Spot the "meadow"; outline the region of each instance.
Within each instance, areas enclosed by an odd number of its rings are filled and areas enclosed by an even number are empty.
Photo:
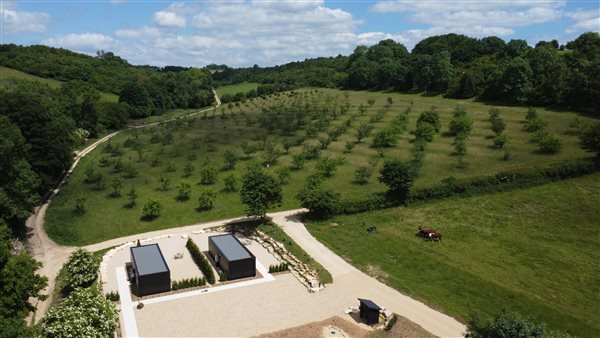
[[[257,83],[242,82],[242,83],[235,84],[231,85],[223,86],[216,88],[217,95],[220,97],[226,94],[234,95],[240,92],[246,93],[247,92],[253,89],[257,89],[259,84]]]
[[[492,133],[488,116],[490,106],[470,100],[462,101],[412,94],[316,89],[302,89],[220,107],[192,117],[150,127],[124,132],[83,159],[49,208],[46,219],[46,230],[53,239],[61,244],[82,245],[131,234],[224,218],[242,216],[245,212],[238,192],[226,192],[224,181],[230,174],[240,180],[250,162],[262,163],[269,174],[278,175],[283,168],[290,168],[294,156],[307,151],[304,147],[320,149],[320,158],[328,157],[337,163],[336,171],[323,184],[339,193],[344,198],[360,198],[387,188],[376,180],[383,161],[390,158],[410,159],[417,119],[420,113],[436,105],[443,129],[427,147],[421,174],[416,181],[416,187],[431,185],[449,176],[460,178],[550,165],[589,156],[580,147],[569,123],[576,117],[584,124],[593,119],[570,112],[537,109],[548,129],[563,142],[563,150],[554,155],[540,154],[531,140],[532,133],[524,131],[526,107],[498,107],[506,126],[508,160],[504,159],[504,151],[492,148]],[[457,105],[462,106],[474,122],[465,158],[469,165],[458,169],[451,136],[446,136],[448,124]],[[275,210],[295,209],[299,204],[295,196],[304,184],[306,177],[317,172],[315,159],[306,159],[299,170],[290,170],[283,189],[284,200]],[[372,136],[389,125],[409,107],[408,130],[397,136],[397,146],[383,148],[372,147]],[[152,221],[141,221],[142,207],[149,198],[159,201],[163,207],[161,216]],[[200,190],[211,190],[216,193],[213,209],[206,211],[197,211]],[[215,184],[200,185],[200,171],[212,166],[219,173]],[[372,175],[365,184],[356,184],[354,172],[360,165],[370,168]],[[186,201],[176,200],[180,181],[192,184],[192,197]],[[372,125],[373,129],[370,136],[356,144],[356,130],[362,124]],[[232,170],[224,168],[224,153],[234,151],[239,159]],[[122,197],[111,197],[111,182],[117,176],[122,178]],[[134,186],[138,195],[136,208],[128,208],[126,194]],[[89,169],[103,177],[99,183],[85,183]],[[75,214],[74,208],[80,198],[85,199],[85,214]],[[162,178],[170,183],[163,188],[158,180]],[[254,150],[246,156],[243,146]],[[348,143],[354,145],[350,152],[345,149]],[[331,135],[336,129],[339,133],[333,140]]]
[[[45,78],[40,77],[9,68],[0,66],[0,86],[5,86],[4,81],[11,79],[19,79],[31,81],[35,81],[40,82],[47,85],[52,88],[57,88],[61,86],[63,82],[57,80]],[[100,92],[100,102],[118,102],[119,98],[118,96],[112,93]]]
[[[600,333],[600,314],[597,310],[600,298],[600,234],[598,227],[600,216],[600,173],[521,190],[462,199],[452,199],[404,208],[393,208],[353,215],[338,216],[326,221],[309,221],[306,226],[314,236],[356,267],[401,291],[465,322],[475,313],[484,319],[497,313],[504,308],[530,316],[554,329],[562,330],[580,337],[598,337]],[[431,242],[416,235],[418,226],[431,227],[444,234],[442,242]],[[376,234],[369,234],[365,229],[371,226],[377,226]]]

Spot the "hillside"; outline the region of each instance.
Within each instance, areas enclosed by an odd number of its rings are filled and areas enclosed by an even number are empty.
[[[46,84],[55,89],[61,86],[63,82],[52,79],[44,78],[37,76],[25,73],[17,70],[5,67],[0,66],[0,86],[5,86],[7,85],[6,81],[12,79],[19,79],[31,81],[37,81],[41,83]],[[118,96],[112,93],[100,92],[100,102],[118,102]]]
[[[468,321],[474,313],[484,320],[503,309],[510,309],[530,316],[554,329],[559,329],[580,337],[597,337],[600,333],[600,314],[596,311],[600,296],[600,281],[598,221],[600,217],[600,173],[584,177],[517,191],[462,199],[454,199],[404,208],[391,208],[349,216],[339,216],[323,222],[309,222],[307,226],[311,233],[335,252],[359,268],[391,286],[464,321]],[[419,226],[434,228],[444,236],[441,242],[431,242],[415,235]],[[377,226],[377,234],[368,234],[365,230],[370,226]]]
[[[453,137],[446,135],[457,101],[448,99],[393,93],[305,89],[249,100],[243,103],[208,111],[197,117],[175,123],[122,133],[82,161],[48,211],[46,226],[51,237],[59,243],[81,245],[138,232],[242,215],[245,211],[238,192],[228,192],[225,182],[231,178],[239,183],[249,163],[262,163],[269,174],[279,176],[284,180],[283,201],[278,210],[295,208],[299,206],[296,195],[310,175],[323,172],[318,167],[330,162],[335,167],[322,184],[347,199],[363,199],[374,193],[382,193],[387,189],[377,178],[385,160],[396,158],[410,159],[412,155],[418,116],[436,105],[442,129],[426,147],[421,172],[415,183],[417,187],[431,186],[450,176],[460,179],[547,166],[589,156],[582,149],[568,124],[578,115],[574,113],[537,110],[550,133],[558,137],[564,148],[556,154],[541,154],[532,140],[534,133],[523,130],[527,107],[499,107],[500,115],[505,122],[508,141],[505,149],[495,149],[488,115],[490,107],[474,101],[465,101],[460,103],[474,123],[472,132],[467,142],[466,168],[456,166],[460,157],[454,154]],[[375,137],[387,128],[410,107],[406,129],[393,137],[395,144],[382,147],[374,146]],[[140,222],[142,207],[150,198],[163,204],[162,216],[151,222]],[[197,211],[197,199],[201,191],[213,191],[216,195],[213,208],[207,211]],[[178,185],[182,182],[191,183],[191,197],[189,201],[177,201]],[[127,203],[125,195],[133,186],[138,194],[138,208],[122,208]],[[81,217],[72,212],[78,197],[85,197],[89,210]],[[123,197],[110,198],[111,184],[118,176],[121,181]],[[356,172],[361,167],[371,173],[364,183],[357,183]],[[369,135],[357,142],[358,129],[363,125],[372,126]],[[233,169],[225,167],[225,158],[232,158]],[[216,181],[201,181],[212,172]],[[162,177],[168,183],[164,192],[159,181]],[[593,119],[579,117],[582,123],[590,123]],[[388,96],[393,102],[388,108]],[[94,176],[102,179],[95,183]]]

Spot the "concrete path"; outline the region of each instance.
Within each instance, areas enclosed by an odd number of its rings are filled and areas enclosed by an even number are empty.
[[[134,305],[132,301],[129,285],[127,278],[125,267],[121,265],[121,267],[116,268],[116,274],[118,282],[120,299],[120,305],[121,311],[122,323],[124,330],[125,337],[139,337],[137,325],[133,308]]]
[[[334,281],[332,287],[344,287],[347,292],[355,294],[357,298],[367,296],[388,309],[405,317],[414,322],[433,334],[442,337],[462,337],[466,330],[465,326],[453,318],[431,308],[426,305],[407,296],[356,269],[313,237],[299,220],[299,214],[307,210],[298,210],[294,212],[284,212],[270,214],[274,222],[279,226],[299,245],[310,255],[331,273]]]

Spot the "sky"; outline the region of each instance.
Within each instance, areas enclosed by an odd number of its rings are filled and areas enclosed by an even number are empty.
[[[282,1],[263,0],[229,1],[217,0],[203,1],[102,0],[60,1],[12,1],[0,0],[1,20],[1,43],[13,43],[23,45],[39,44],[64,48],[93,55],[99,50],[110,51],[134,64],[169,65],[201,67],[213,63],[238,67],[255,65],[268,66],[322,56],[349,55],[357,45],[372,45],[383,39],[393,39],[410,49],[423,38],[434,35],[457,33],[479,38],[494,35],[504,39],[525,39],[531,46],[540,40],[557,39],[561,44],[572,40],[585,31],[600,32],[600,0],[511,0],[497,1],[449,0],[367,1],[357,0],[335,1],[314,0]]]

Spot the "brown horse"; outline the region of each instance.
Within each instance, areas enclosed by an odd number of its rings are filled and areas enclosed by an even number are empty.
[[[429,237],[430,234],[435,232],[435,231],[429,228],[424,227],[420,226],[418,228],[418,235],[422,237]]]
[[[435,232],[433,232],[429,234],[429,238],[433,241],[441,241],[443,236],[442,233],[433,231]]]

